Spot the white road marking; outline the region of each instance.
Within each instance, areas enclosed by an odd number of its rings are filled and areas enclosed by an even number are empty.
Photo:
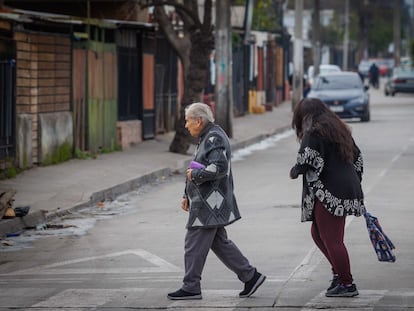
[[[338,310],[348,310],[352,309],[363,310],[373,310],[375,306],[384,296],[388,291],[386,290],[359,290],[359,296],[352,298],[347,297],[341,298],[336,297],[332,298],[325,297],[325,292],[321,292],[318,296],[315,297],[305,305],[302,311],[308,311],[318,309],[326,309],[326,308]]]
[[[137,297],[148,289],[137,288],[117,289],[87,289],[67,289],[47,299],[32,306],[32,307],[55,308],[69,307],[74,308],[91,308],[104,305],[114,300],[129,296]]]
[[[176,272],[182,272],[182,269],[153,254],[141,249],[134,250],[130,250],[112,253],[104,255],[88,257],[77,259],[64,261],[56,263],[12,272],[4,274],[0,274],[5,276],[10,275],[27,275],[40,274],[44,275],[57,274],[94,274],[92,273],[101,274],[111,274],[122,273],[126,274],[137,273],[153,273]],[[155,266],[156,267],[139,267],[127,268],[123,267],[105,268],[67,268],[68,265],[79,263],[97,260],[101,259],[117,257],[125,255],[132,255],[130,254],[138,256]]]
[[[179,301],[171,301],[166,298],[166,292],[160,288],[129,288],[107,288],[103,289],[87,288],[72,288],[64,290],[37,303],[31,306],[37,310],[57,308],[64,311],[66,307],[72,310],[80,310],[80,308],[98,308],[105,305],[105,308],[117,307],[126,309],[139,307],[143,308],[147,307],[152,309],[157,308],[167,309],[186,308],[199,310],[205,308],[210,311],[213,308],[273,308],[273,295],[266,294],[263,296],[259,295],[249,299],[241,299],[238,295],[240,289],[204,290],[202,291],[203,300]],[[359,290],[359,296],[351,298],[327,298],[323,291],[304,305],[301,311],[309,311],[323,309],[327,309],[339,311],[355,310],[362,311],[373,311],[379,303],[384,310],[392,310],[394,301],[390,300],[388,304],[382,299],[388,295],[413,297],[413,292],[402,289],[398,291],[378,290]],[[297,304],[299,300],[291,300],[282,306],[278,304],[277,308],[287,308],[291,307],[300,308]],[[409,301],[405,304],[399,307],[412,307]]]
[[[219,308],[232,308],[240,305],[241,299],[239,296],[240,289],[238,290],[203,290],[202,295],[203,299],[199,300],[185,301],[186,300],[175,301],[171,302],[167,307],[176,308],[184,308],[182,307],[193,308],[198,310],[201,308],[210,308],[214,307]]]

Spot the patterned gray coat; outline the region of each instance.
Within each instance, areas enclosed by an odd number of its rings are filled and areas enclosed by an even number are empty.
[[[187,228],[203,228],[220,227],[228,225],[241,218],[237,205],[233,190],[233,180],[231,166],[231,148],[228,137],[222,128],[213,123],[208,123],[200,134],[198,143],[193,160],[204,165],[204,168],[192,170],[192,181],[186,180],[185,192],[184,196],[188,198],[190,207]]]
[[[313,212],[315,196],[331,214],[338,216],[352,215],[359,216],[365,214],[364,197],[361,185],[363,170],[363,162],[361,153],[358,147],[355,145],[354,163],[348,163],[341,159],[335,145],[324,140],[316,134],[306,133],[302,139],[295,166],[291,170],[291,176],[303,175],[302,212],[301,221],[309,221],[313,220]]]

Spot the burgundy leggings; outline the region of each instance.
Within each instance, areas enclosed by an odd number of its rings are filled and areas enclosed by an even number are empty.
[[[333,274],[338,274],[339,282],[346,285],[352,284],[353,280],[350,269],[350,264],[348,252],[344,244],[344,233],[346,216],[341,217],[335,216],[329,213],[319,200],[315,199],[314,212],[314,218],[311,229],[312,238],[317,246],[325,256],[331,265]]]

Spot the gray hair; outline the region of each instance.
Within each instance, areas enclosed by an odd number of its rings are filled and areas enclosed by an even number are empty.
[[[196,102],[189,105],[185,108],[185,116],[188,118],[200,118],[202,119],[202,123],[205,124],[209,121],[210,122],[214,122],[214,117],[210,107],[206,104],[200,102]]]

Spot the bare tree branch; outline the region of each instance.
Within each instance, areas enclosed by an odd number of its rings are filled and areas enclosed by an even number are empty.
[[[198,11],[192,11],[192,9],[187,7],[184,5],[179,3],[179,2],[172,0],[137,0],[141,2],[140,3],[141,8],[146,8],[152,6],[157,7],[165,5],[173,6],[176,10],[176,11],[180,11],[187,15],[188,17],[192,19],[194,24],[198,27],[201,28],[201,23],[198,17],[198,14],[193,13]]]
[[[182,38],[178,37],[176,32],[173,28],[173,26],[165,11],[163,7],[155,7],[155,12],[156,18],[161,26],[166,37],[168,41],[177,53],[182,62],[184,67],[188,68],[189,51],[191,46],[190,40],[187,34]]]

